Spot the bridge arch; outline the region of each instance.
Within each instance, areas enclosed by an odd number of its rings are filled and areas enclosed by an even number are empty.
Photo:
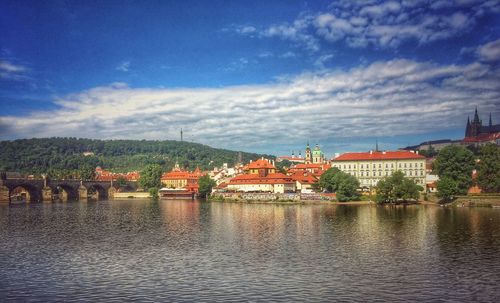
[[[77,188],[68,184],[57,184],[52,186],[51,185],[52,190],[52,194],[54,199],[65,202],[68,201],[74,201],[78,200],[79,196],[79,193]]]
[[[102,186],[99,184],[93,183],[86,186],[87,188],[87,195],[88,199],[93,200],[104,200],[108,198],[108,193],[106,189]]]
[[[37,202],[41,202],[42,195],[40,191],[37,187],[27,183],[17,184],[9,187],[9,203],[23,202],[30,203]]]

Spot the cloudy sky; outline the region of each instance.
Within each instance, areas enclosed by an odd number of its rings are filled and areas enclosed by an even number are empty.
[[[179,139],[179,130],[183,128],[186,140],[237,150],[284,154],[303,149],[306,142],[319,143],[328,157],[337,152],[369,150],[378,141],[382,149],[393,149],[433,139],[462,139],[467,116],[477,107],[484,122],[491,111],[495,123],[500,123],[500,1],[450,0],[427,1],[413,0],[381,2],[373,0],[353,1],[38,1],[1,0],[0,9],[0,139],[64,136],[111,139]]]

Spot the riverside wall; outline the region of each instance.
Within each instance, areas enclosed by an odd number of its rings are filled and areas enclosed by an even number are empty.
[[[244,202],[250,202],[254,201],[259,202],[292,202],[315,201],[336,201],[336,198],[334,194],[312,193],[255,193],[233,192],[217,192],[211,194],[211,200],[231,201]]]

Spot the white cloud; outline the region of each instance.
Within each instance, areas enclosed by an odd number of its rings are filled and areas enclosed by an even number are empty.
[[[24,66],[16,64],[13,63],[5,60],[0,60],[0,78],[11,80],[18,80],[16,81],[24,80],[28,78],[25,74],[28,70],[28,68]]]
[[[173,89],[131,88],[121,83],[91,89],[59,98],[55,102],[61,107],[57,110],[36,112],[24,117],[5,116],[1,117],[4,124],[9,126],[2,136],[17,137],[32,137],[69,136],[103,138],[166,139],[177,138],[181,126],[187,135],[195,141],[219,147],[273,152],[273,146],[300,145],[307,139],[333,144],[338,140],[355,140],[364,137],[380,137],[417,134],[464,127],[464,119],[476,105],[484,112],[492,111],[495,116],[500,115],[500,111],[497,105],[500,98],[500,68],[477,62],[469,65],[440,65],[403,59],[376,62],[370,65],[346,71],[338,70],[324,70],[320,73],[308,73],[272,84],[235,86],[221,88]]]
[[[408,41],[412,41],[423,44],[458,36],[472,29],[474,25],[482,15],[500,13],[500,1],[494,0],[487,1],[471,0],[443,1],[392,1],[384,2],[367,0],[369,1],[337,1],[331,4],[328,11],[304,14],[290,23],[275,24],[263,29],[252,27],[251,34],[257,33],[259,37],[276,37],[294,42],[312,51],[318,51],[320,47],[320,40],[331,42],[344,41],[349,47],[365,47],[369,45],[385,48],[394,48]],[[237,32],[244,34],[240,27]]]
[[[124,61],[120,63],[116,68],[116,70],[122,71],[124,72],[128,72],[130,69],[130,63],[131,65],[130,61]]]
[[[500,61],[500,39],[497,40],[493,41],[481,46],[477,49],[477,53],[481,61]]]

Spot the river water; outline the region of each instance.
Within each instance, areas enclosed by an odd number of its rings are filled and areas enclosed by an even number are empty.
[[[435,206],[384,207],[367,206],[237,204],[182,201],[158,201],[127,200],[121,201],[79,202],[21,205],[0,205],[0,301],[115,301],[196,302],[211,301],[301,301],[324,302],[341,301],[364,302],[389,301],[494,302],[500,297],[500,209],[472,208],[447,209]]]

